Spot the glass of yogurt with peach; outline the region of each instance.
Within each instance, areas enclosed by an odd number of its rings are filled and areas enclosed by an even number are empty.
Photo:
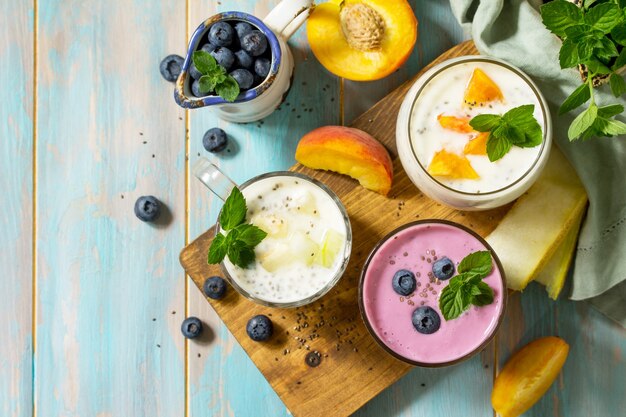
[[[533,81],[519,69],[499,59],[479,56],[466,56],[445,61],[424,73],[409,90],[402,104],[397,121],[396,137],[398,150],[403,167],[414,184],[429,197],[454,208],[465,210],[480,210],[493,208],[509,203],[525,192],[536,180],[547,162],[552,141],[551,120],[546,101]],[[533,106],[532,115],[541,130],[541,142],[531,147],[512,146],[504,156],[493,161],[488,157],[490,132],[477,132],[470,123],[474,117],[487,114],[502,115],[519,106]]]
[[[466,360],[481,351],[493,338],[502,322],[507,297],[504,272],[499,260],[485,240],[471,230],[452,222],[441,220],[423,220],[407,224],[393,231],[383,238],[371,252],[362,270],[359,287],[359,304],[362,317],[368,330],[380,346],[394,357],[411,365],[427,367],[438,367],[450,365]],[[486,300],[470,300],[464,311],[454,311],[455,294],[451,291],[457,288],[464,279],[491,294]],[[473,259],[476,254],[487,258],[487,262],[482,265],[482,275],[473,275],[468,270],[468,259]],[[468,297],[473,297],[474,291],[469,286],[466,292]]]

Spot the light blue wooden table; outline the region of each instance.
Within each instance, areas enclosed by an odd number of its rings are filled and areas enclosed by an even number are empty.
[[[0,5],[0,203],[0,417],[48,416],[121,417],[152,416],[281,416],[289,413],[178,265],[178,254],[184,245],[214,223],[219,205],[189,174],[189,167],[199,155],[207,156],[200,143],[205,130],[218,125],[228,131],[234,143],[231,152],[219,157],[208,155],[238,182],[265,171],[283,169],[293,164],[296,142],[306,132],[321,125],[347,123],[446,49],[465,38],[444,0],[411,0],[420,24],[418,46],[406,66],[382,82],[345,83],[323,70],[309,51],[302,29],[290,42],[298,65],[286,106],[259,124],[235,125],[216,120],[207,110],[183,111],[172,101],[172,88],[157,72],[160,59],[170,53],[184,54],[189,33],[205,18],[218,11],[237,9],[264,16],[277,1],[145,0],[1,0]],[[549,300],[541,287],[532,284],[525,293],[511,297],[505,324],[496,341],[479,356],[461,365],[440,370],[416,369],[357,412],[361,416],[492,416],[489,399],[494,375],[515,348],[539,336],[558,334],[571,344],[571,353],[557,382],[528,415],[535,416],[622,416],[626,407],[625,332],[584,303]],[[168,205],[168,225],[155,227],[139,222],[132,213],[135,199],[151,193]],[[210,343],[185,342],[178,328],[185,315],[199,315],[210,332]]]

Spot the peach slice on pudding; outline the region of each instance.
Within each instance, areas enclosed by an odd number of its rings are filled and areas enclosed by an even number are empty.
[[[454,131],[460,133],[472,133],[476,131],[472,128],[469,123],[470,119],[461,117],[451,116],[441,114],[436,117],[442,127],[446,129]]]
[[[391,187],[393,176],[392,160],[384,146],[369,134],[358,129],[339,126],[326,126],[315,129],[303,136],[298,144],[295,155],[296,160],[303,165],[310,168],[327,170],[345,174],[359,181],[362,186],[383,195],[387,195]]]
[[[489,137],[489,132],[480,132],[476,137],[472,139],[465,145],[464,150],[464,154],[469,155],[487,155],[486,145]]]
[[[434,176],[440,176],[457,179],[476,179],[480,177],[473,168],[469,160],[464,156],[459,156],[442,149],[435,154],[428,168],[429,173]]]
[[[465,91],[464,98],[464,104],[467,106],[475,106],[497,100],[503,100],[503,94],[499,87],[484,71],[477,67],[473,72]]]

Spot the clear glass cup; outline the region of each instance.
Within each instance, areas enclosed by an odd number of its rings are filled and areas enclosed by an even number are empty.
[[[545,99],[530,77],[514,66],[502,60],[484,56],[465,56],[447,60],[433,67],[420,76],[407,93],[401,106],[396,125],[396,140],[399,156],[404,169],[411,180],[424,194],[437,201],[453,208],[470,211],[490,209],[505,205],[522,195],[537,179],[547,163],[552,143],[552,124],[549,109]],[[502,188],[491,191],[476,193],[463,191],[450,187],[428,172],[427,162],[419,159],[411,132],[421,127],[413,124],[412,115],[422,93],[426,88],[431,80],[457,65],[468,63],[483,63],[500,66],[509,71],[513,76],[521,78],[539,104],[544,123],[542,127],[543,139],[537,156],[525,173]]]
[[[305,181],[323,191],[335,203],[344,224],[346,233],[343,247],[336,256],[341,256],[339,265],[325,285],[316,292],[305,298],[285,302],[269,301],[252,294],[241,286],[236,280],[236,272],[230,269],[228,263],[222,261],[220,265],[226,280],[242,295],[253,302],[270,307],[279,308],[292,308],[309,304],[325,295],[328,291],[334,287],[344,273],[350,258],[352,243],[352,231],[347,211],[336,194],[321,182],[303,174],[289,171],[276,171],[253,177],[239,186],[234,182],[216,166],[205,158],[200,158],[193,167],[193,174],[218,197],[223,201],[227,199],[233,188],[237,187],[242,190],[254,183],[268,178],[279,177],[297,178],[299,180]],[[222,231],[217,217],[216,234]]]
[[[446,220],[426,219],[409,223],[397,228],[380,240],[370,253],[362,269],[359,284],[358,302],[361,316],[368,331],[381,348],[397,359],[414,366],[427,367],[442,367],[452,365],[467,360],[484,349],[495,336],[503,320],[507,301],[507,291],[505,274],[501,263],[494,251],[484,239],[475,232],[465,226]],[[394,327],[399,321],[397,316],[403,316],[410,321],[410,311],[421,306],[422,301],[431,307],[436,303],[435,310],[440,314],[438,306],[438,293],[434,301],[419,297],[420,292],[428,283],[429,277],[425,274],[418,274],[419,270],[407,266],[402,262],[412,262],[419,256],[415,253],[399,254],[398,258],[389,259],[386,247],[398,244],[396,239],[400,238],[401,243],[404,234],[419,233],[428,227],[449,229],[464,236],[476,246],[476,250],[488,250],[492,256],[494,269],[500,279],[492,273],[488,277],[495,292],[494,303],[494,315],[484,329],[487,333],[472,335],[472,348],[464,354],[452,355],[444,360],[430,362],[417,360],[402,355],[399,351],[409,347],[407,343],[399,344],[395,350],[382,340],[395,329],[383,327],[381,315],[391,319],[387,324]],[[388,270],[408,269],[414,272],[419,285],[410,297],[401,297],[391,290],[391,278],[380,262],[383,258],[389,265]],[[411,332],[421,339],[418,343],[416,338],[408,342],[424,345],[425,340],[433,343],[428,349],[432,350],[443,349],[448,346],[437,346],[435,341],[428,338],[436,334],[428,335],[419,334],[409,323],[401,334],[405,336]],[[446,331],[452,338],[461,337],[453,327],[445,328],[445,319],[441,316],[442,327],[437,331]],[[379,308],[384,310],[390,308],[388,312],[375,314],[376,302],[366,298],[375,295],[383,300]],[[371,275],[368,279],[378,279],[378,282],[366,283],[369,268],[374,268],[376,275]],[[431,284],[433,288],[442,291],[448,281],[441,281],[441,285]],[[440,248],[435,253],[440,256],[449,256]],[[383,294],[378,288],[380,284],[388,287]],[[467,322],[457,322],[454,326],[466,326]],[[433,239],[428,241],[428,245],[434,246]],[[401,303],[390,309],[393,302]],[[365,286],[373,287],[377,290],[368,290]],[[374,330],[377,322],[380,331]],[[375,257],[382,250],[381,257]],[[461,259],[451,259],[456,263]],[[389,278],[387,283],[380,281]],[[372,266],[373,261],[379,263]],[[401,300],[394,300],[395,296]],[[413,234],[412,239],[417,239]]]

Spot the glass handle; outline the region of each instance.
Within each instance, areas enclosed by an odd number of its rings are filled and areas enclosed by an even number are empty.
[[[218,197],[223,201],[226,201],[232,190],[237,185],[215,165],[211,163],[207,158],[201,157],[194,165],[192,171],[195,176]]]

